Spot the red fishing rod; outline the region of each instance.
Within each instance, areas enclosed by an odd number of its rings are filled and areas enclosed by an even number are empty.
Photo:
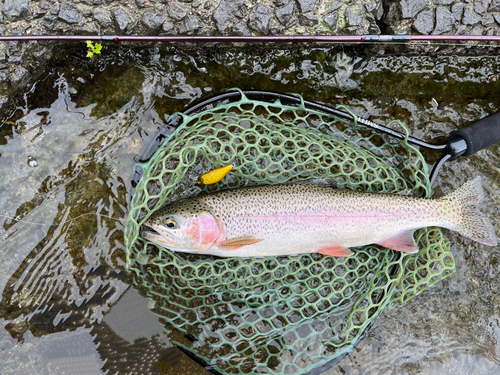
[[[142,36],[134,35],[132,36],[120,35],[9,35],[7,36],[0,36],[0,41],[89,41],[142,42],[198,43],[231,43],[235,42],[254,43],[398,43],[421,42],[500,42],[500,36],[466,35],[307,35],[285,36]]]

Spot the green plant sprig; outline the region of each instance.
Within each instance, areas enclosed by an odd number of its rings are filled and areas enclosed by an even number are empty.
[[[87,41],[88,52],[86,56],[87,57],[91,58],[95,55],[93,54],[99,54],[101,53],[102,45],[98,43],[94,44],[96,45],[94,46],[91,41]]]

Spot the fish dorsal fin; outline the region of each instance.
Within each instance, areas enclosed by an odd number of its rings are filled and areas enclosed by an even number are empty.
[[[330,246],[319,248],[321,249],[316,250],[316,253],[319,253],[325,255],[337,257],[345,257],[349,256],[353,254],[348,248],[340,245],[332,245],[334,246]]]
[[[417,253],[419,249],[417,244],[415,242],[413,236],[413,231],[412,229],[406,230],[399,233],[378,243],[380,245],[393,250],[400,251],[404,253]]]
[[[241,237],[227,240],[219,245],[219,247],[223,248],[225,250],[235,250],[242,247],[263,241],[263,239],[256,239],[255,237],[251,236],[247,236],[245,237]]]

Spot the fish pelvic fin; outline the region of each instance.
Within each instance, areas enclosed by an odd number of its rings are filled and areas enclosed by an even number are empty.
[[[484,193],[480,175],[472,180],[469,181],[452,193],[442,198],[449,200],[459,200],[461,208],[460,222],[449,229],[456,231],[462,235],[480,243],[492,246],[498,245],[498,240],[491,222],[485,215],[480,212],[479,208],[484,199]]]
[[[405,253],[417,253],[419,249],[418,245],[415,242],[413,236],[413,229],[405,230],[397,234],[378,243],[380,245],[387,248]]]
[[[229,250],[229,251],[238,249],[242,247],[263,241],[263,239],[256,239],[256,238],[252,236],[247,236],[249,237],[241,237],[227,240],[224,242],[218,245],[220,247],[225,250]]]
[[[354,253],[347,248],[347,247],[339,245],[336,245],[332,246],[322,247],[314,252],[319,253],[325,255],[336,257],[347,257],[354,254]]]

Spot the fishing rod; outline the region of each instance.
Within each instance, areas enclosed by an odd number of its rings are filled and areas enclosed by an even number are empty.
[[[15,41],[19,42],[38,41],[68,41],[77,42],[81,41],[106,42],[159,42],[182,43],[293,43],[374,43],[396,43],[419,42],[500,42],[500,36],[494,35],[489,36],[477,35],[412,35],[406,34],[404,35],[298,35],[290,36],[286,35],[272,36],[146,36],[134,35],[130,36],[122,35],[14,35],[0,36],[0,42],[4,41],[6,42]]]

